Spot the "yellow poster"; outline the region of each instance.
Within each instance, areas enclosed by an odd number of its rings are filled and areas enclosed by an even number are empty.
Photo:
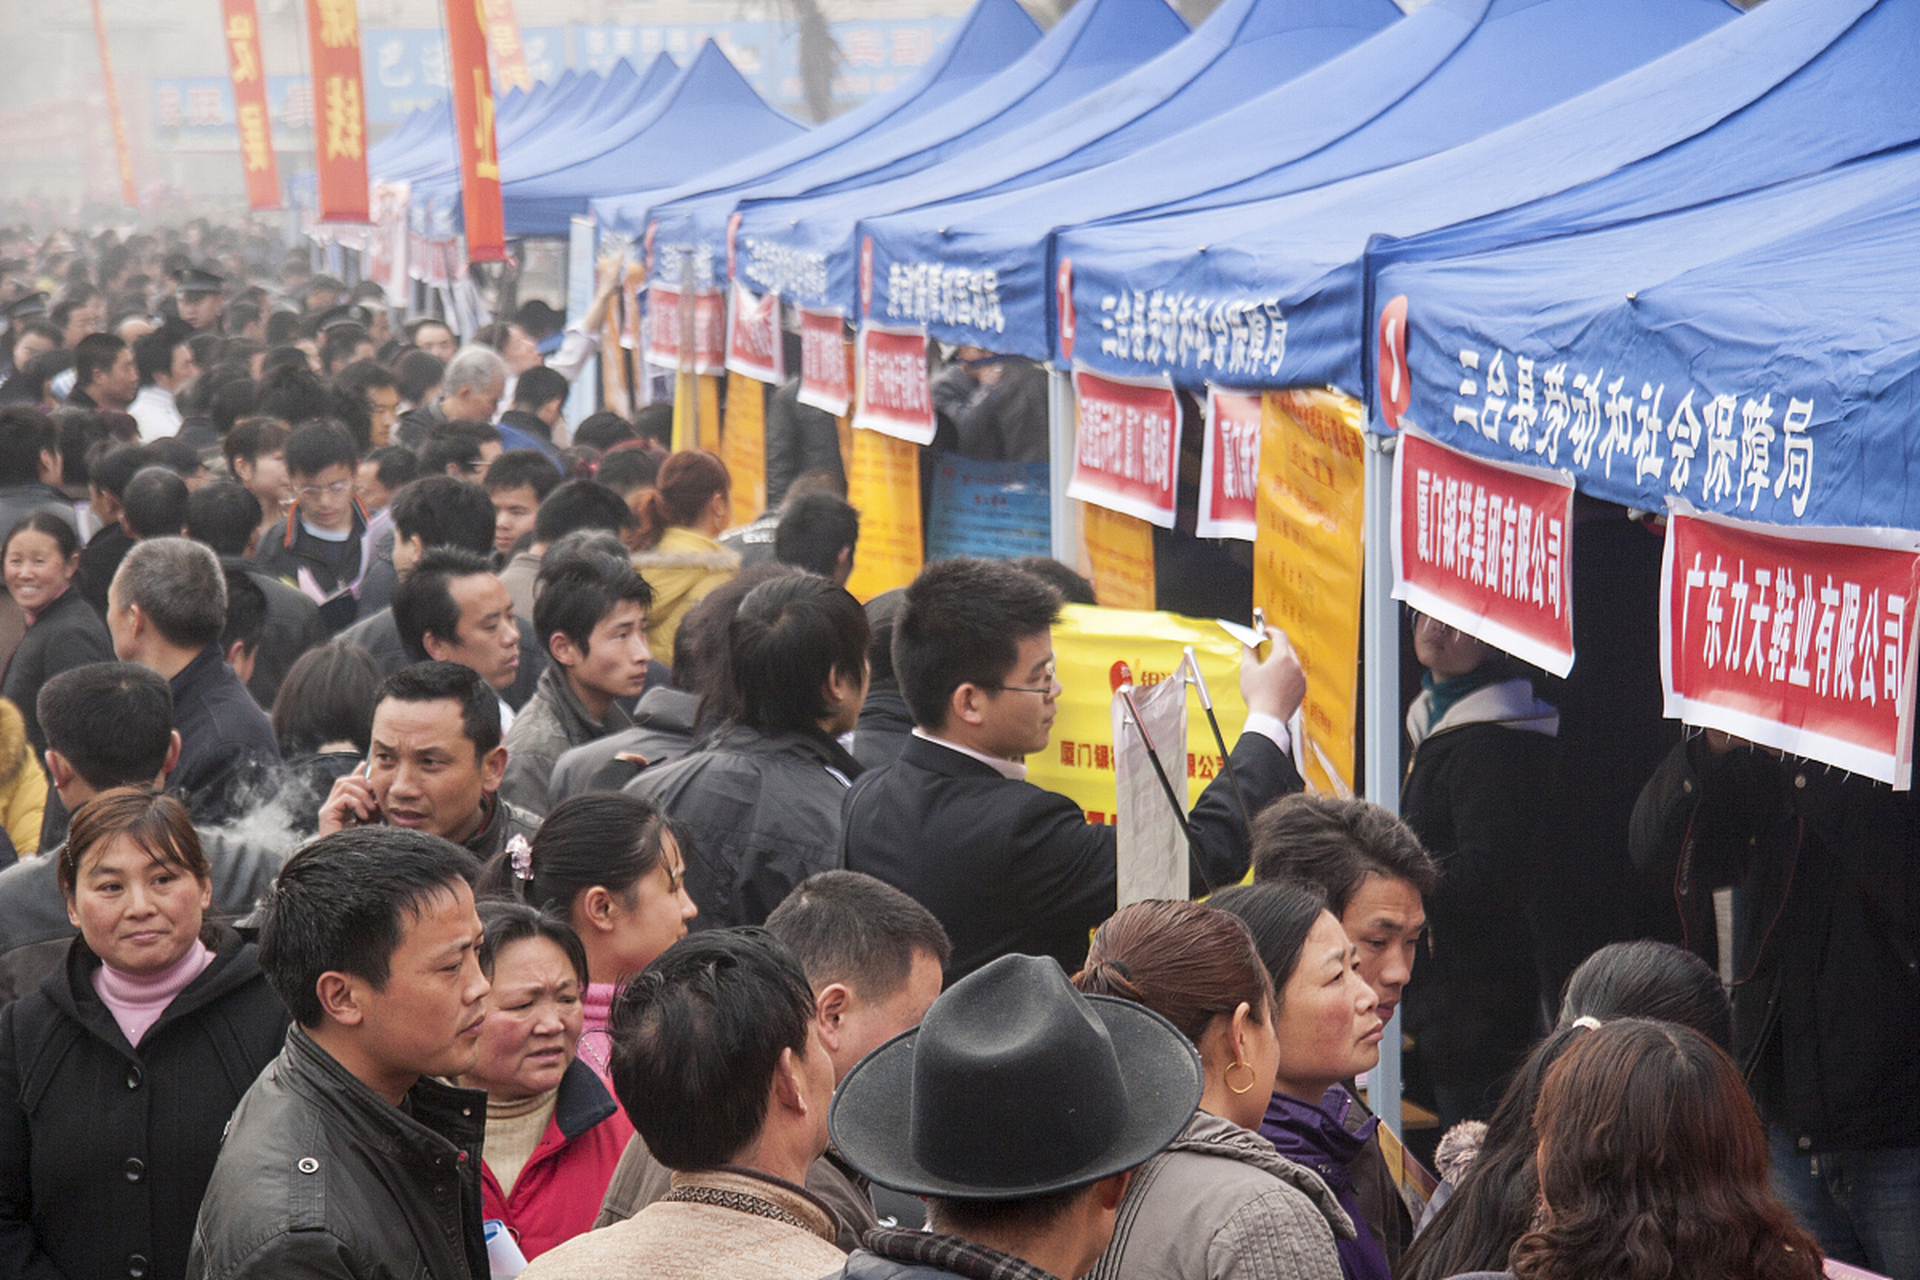
[[[1029,782],[1070,797],[1086,811],[1090,822],[1112,823],[1116,802],[1111,705],[1111,673],[1118,662],[1128,663],[1135,685],[1143,688],[1163,681],[1180,665],[1184,645],[1192,645],[1211,694],[1228,748],[1234,744],[1246,715],[1237,680],[1242,647],[1213,622],[1160,612],[1066,605],[1053,634],[1058,676],[1063,685],[1047,752],[1027,759]],[[1187,753],[1188,807],[1225,766],[1197,696],[1190,691]]]
[[[1364,470],[1361,404],[1345,395],[1324,390],[1291,390],[1264,395],[1254,566],[1254,599],[1272,624],[1286,631],[1308,679],[1301,717],[1306,750],[1296,752],[1300,771],[1312,791],[1343,796],[1353,795],[1362,599]]]
[[[697,375],[683,369],[675,373],[675,391],[672,439],[675,452],[696,447],[718,453],[720,445],[718,378],[712,375]],[[689,410],[696,410],[697,421],[689,415]]]
[[[1151,524],[1134,517],[1084,502],[1079,503],[1085,558],[1082,568],[1094,586],[1096,597],[1101,605],[1121,609],[1152,611],[1155,605],[1155,571]]]
[[[923,564],[919,474],[919,448],[915,444],[869,430],[852,431],[848,502],[861,514],[854,569],[846,588],[862,602],[882,592],[910,584]]]
[[[766,398],[764,385],[738,372],[729,372],[721,455],[731,477],[732,522],[736,525],[750,523],[764,512],[766,504],[765,406]]]

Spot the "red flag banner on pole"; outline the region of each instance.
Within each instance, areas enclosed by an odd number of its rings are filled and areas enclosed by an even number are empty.
[[[1669,513],[1662,578],[1661,657],[1666,715],[1871,777],[1903,791],[1911,784],[1917,604],[1920,599],[1920,534],[1903,530],[1794,528],[1761,525],[1695,512],[1682,506]]]
[[[512,0],[484,0],[484,20],[495,71],[502,89],[531,90],[533,81],[528,70],[515,16]]]
[[[120,103],[100,0],[92,0],[92,14],[101,58],[105,96],[114,138],[122,201],[126,206],[136,206],[138,201],[132,166],[130,146],[124,115]]]
[[[1571,586],[1573,478],[1565,472],[1493,462],[1449,448],[1403,424],[1395,459],[1391,546],[1395,578],[1393,596],[1447,625],[1564,678],[1574,663]]]
[[[320,222],[368,222],[370,209],[366,160],[366,128],[360,35],[354,0],[306,0],[306,6],[315,114],[315,148]]]
[[[249,205],[254,212],[281,208],[280,194],[265,86],[256,0],[222,0],[223,18],[236,111],[236,118]]]
[[[485,0],[446,0],[450,79],[452,83],[462,182],[462,204],[468,258],[476,262],[506,261],[503,209],[495,134],[495,107],[488,65]]]

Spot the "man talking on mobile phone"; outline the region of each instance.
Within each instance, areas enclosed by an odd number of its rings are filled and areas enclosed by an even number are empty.
[[[428,832],[462,845],[483,862],[497,854],[514,834],[532,838],[540,819],[497,796],[509,753],[501,743],[499,701],[490,685],[469,666],[444,660],[412,664],[385,678],[375,707],[367,765],[337,780],[319,815],[318,834],[324,836],[354,825],[382,824]]]

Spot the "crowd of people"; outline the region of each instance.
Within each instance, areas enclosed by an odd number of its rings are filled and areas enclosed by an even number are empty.
[[[1061,690],[1052,635],[1064,600],[1093,603],[1086,581],[1056,561],[943,560],[863,605],[846,591],[860,532],[839,465],[785,388],[769,395],[768,514],[736,521],[729,470],[710,452],[668,449],[663,411],[562,417],[607,297],[574,322],[534,303],[462,342],[437,318],[397,322],[379,286],[348,286],[242,233],[200,226],[89,242],[0,231],[0,653],[0,1223],[0,1274],[28,1277],[465,1277],[852,1280],[1434,1280],[1502,1272],[1531,1280],[1811,1280],[1829,1257],[1920,1278],[1920,836],[1909,797],[1706,735],[1681,744],[1642,795],[1634,853],[1673,895],[1682,938],[1602,946],[1556,991],[1534,969],[1516,869],[1527,862],[1559,717],[1516,663],[1429,618],[1416,618],[1404,818],[1368,801],[1307,795],[1288,728],[1307,679],[1284,634],[1243,650],[1241,734],[1188,816],[1190,901],[1119,902],[1117,832],[1028,780],[1025,760],[1047,750]],[[1397,1010],[1425,1067],[1439,1126],[1438,1189],[1420,1197],[1364,1095]],[[993,435],[982,405],[1032,405],[1026,380],[966,352],[941,388],[970,435]],[[1710,894],[1737,884],[1729,999]],[[1002,423],[1006,457],[1033,443]]]

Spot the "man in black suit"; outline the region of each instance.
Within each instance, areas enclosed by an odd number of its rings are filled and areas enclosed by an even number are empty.
[[[1075,801],[1025,782],[1024,757],[1047,749],[1058,693],[1051,634],[1061,599],[1049,584],[1008,564],[955,558],[930,565],[915,579],[894,626],[894,671],[917,728],[897,763],[861,776],[844,807],[845,865],[899,887],[931,910],[953,939],[950,982],[1009,952],[1051,956],[1071,972],[1084,960],[1089,932],[1118,906],[1116,828],[1089,824]],[[1250,714],[1230,758],[1250,813],[1304,786],[1290,759],[1286,722],[1305,694],[1304,674],[1285,637],[1276,632],[1268,659],[1243,656],[1240,685]],[[1192,840],[1191,890],[1197,894],[1239,880],[1249,865],[1249,834],[1224,770],[1200,797],[1189,818]]]

